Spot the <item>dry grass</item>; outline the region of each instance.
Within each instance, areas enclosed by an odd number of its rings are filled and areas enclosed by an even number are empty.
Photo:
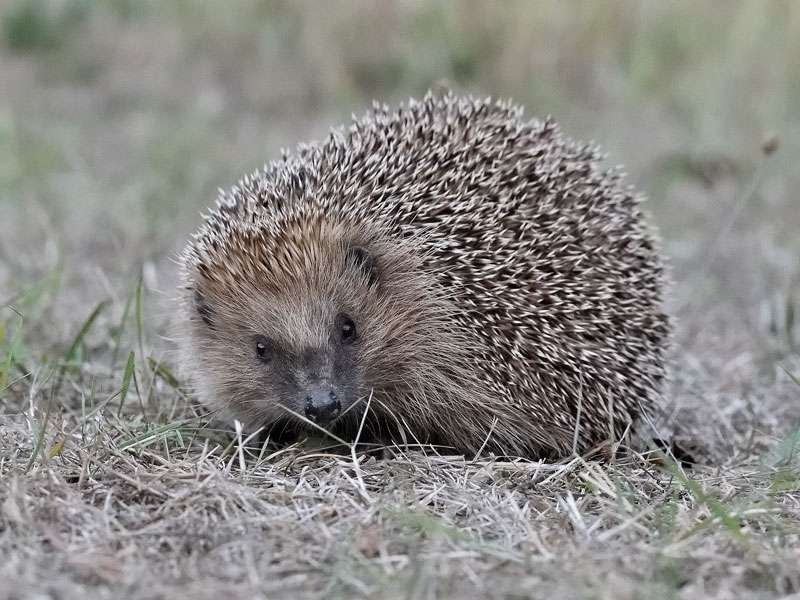
[[[0,6],[0,322],[0,600],[23,598],[643,598],[800,598],[800,304],[800,211],[797,206],[800,117],[800,10],[791,3],[720,2],[682,3],[598,1],[579,5],[508,3],[504,12],[484,2],[418,3],[337,2],[324,13],[312,2],[240,2],[230,11],[217,4],[13,0]],[[664,235],[675,281],[669,304],[678,321],[671,382],[655,429],[698,458],[693,469],[631,451],[606,462],[572,456],[557,464],[467,459],[396,447],[383,455],[349,448],[244,446],[233,434],[208,428],[173,372],[169,331],[176,253],[219,187],[277,154],[279,146],[318,135],[374,96],[387,99],[419,93],[440,79],[477,92],[513,96],[536,114],[552,113],[575,136],[600,140],[652,197],[649,206]],[[780,148],[767,156],[761,145],[776,133]]]
[[[718,465],[686,474],[677,467],[659,468],[638,455],[603,465],[576,457],[561,464],[479,461],[402,451],[385,460],[360,453],[356,464],[345,454],[287,448],[272,452],[197,440],[198,429],[184,422],[161,427],[140,425],[141,433],[109,411],[63,422],[41,447],[40,459],[25,473],[37,431],[26,418],[6,418],[3,424],[1,575],[8,598],[37,593],[61,598],[104,597],[388,597],[561,597],[742,597],[773,597],[799,588],[798,475],[785,455],[768,462]]]

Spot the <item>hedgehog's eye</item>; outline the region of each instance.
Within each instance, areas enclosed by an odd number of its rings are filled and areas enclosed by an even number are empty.
[[[255,347],[256,353],[259,359],[265,362],[269,361],[271,357],[270,348],[271,350],[271,345],[269,341],[266,337],[260,335],[255,337]]]
[[[357,333],[355,324],[349,316],[345,315],[340,315],[338,319],[338,327],[341,337],[342,343],[351,343],[355,341],[357,337]]]

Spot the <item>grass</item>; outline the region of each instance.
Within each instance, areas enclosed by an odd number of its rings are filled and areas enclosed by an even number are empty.
[[[337,0],[326,12],[309,2],[170,3],[13,0],[0,6],[0,308],[0,600],[15,598],[539,598],[782,598],[800,595],[800,242],[797,204],[800,115],[800,10],[790,3],[722,2],[682,3],[600,1],[572,4],[509,2],[502,11],[484,2],[376,3]],[[514,97],[535,115],[551,114],[575,137],[598,140],[647,195],[675,280],[668,303],[677,325],[670,384],[654,428],[698,460],[691,468],[653,451],[621,453],[606,463],[575,455],[553,463],[461,458],[401,447],[381,453],[319,442],[302,447],[252,446],[240,432],[212,428],[176,370],[171,339],[176,279],[174,258],[219,186],[226,186],[295,142],[319,136],[373,99],[400,99],[442,82],[478,93]]]

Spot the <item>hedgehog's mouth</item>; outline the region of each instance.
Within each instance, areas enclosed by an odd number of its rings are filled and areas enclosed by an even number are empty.
[[[268,441],[278,447],[283,447],[312,438],[324,440],[334,446],[338,446],[342,443],[349,444],[356,442],[360,444],[374,444],[384,434],[389,437],[394,430],[389,422],[375,412],[374,406],[364,415],[364,401],[342,402],[337,416],[327,423],[315,422],[298,411],[287,408],[282,416],[275,415],[270,419],[263,422],[263,431],[257,439],[262,443]]]
[[[284,446],[301,441],[307,437],[331,437],[329,441],[333,442],[335,439],[349,441],[352,433],[354,433],[349,415],[340,414],[339,416],[327,423],[319,423],[305,417],[301,418],[300,413],[293,413],[280,418],[267,421],[263,425],[263,431],[260,437],[261,441],[268,440],[278,446]]]
[[[317,385],[306,390],[303,405],[305,417],[310,421],[318,426],[325,427],[335,422],[342,412],[342,406],[337,393],[332,387],[325,385]]]

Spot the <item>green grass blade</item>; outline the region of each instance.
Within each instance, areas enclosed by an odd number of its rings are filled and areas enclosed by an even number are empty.
[[[158,439],[162,436],[185,426],[189,421],[181,421],[167,424],[151,429],[120,444],[120,450],[130,449],[134,447],[146,445]]]
[[[800,377],[795,375],[788,370],[785,366],[781,366],[782,369],[792,381],[794,383],[799,386],[800,386]]]
[[[171,369],[162,363],[157,361],[149,356],[148,361],[151,370],[173,389],[181,391],[181,385],[177,376],[173,373]]]
[[[11,381],[11,371],[17,361],[17,357],[22,341],[22,331],[24,320],[23,315],[18,315],[14,331],[9,340],[5,354],[5,356],[0,364],[0,391],[4,391]],[[6,329],[6,324],[2,321],[3,329],[3,335],[2,339],[5,339]]]
[[[128,318],[133,300],[133,295],[128,295],[124,306],[122,315],[113,336],[112,364],[112,368],[116,363],[121,343],[122,336],[124,332],[126,322]]]
[[[707,507],[712,515],[717,518],[733,537],[744,544],[748,544],[748,539],[742,530],[738,519],[717,499],[705,492],[699,483],[687,477],[679,465],[666,455],[662,455],[662,459],[670,471],[686,490],[688,490],[696,500]]]
[[[108,306],[109,302],[107,299],[99,302],[84,322],[68,349],[64,356],[66,364],[70,362],[74,359],[78,349],[84,338],[87,334],[102,311]]]
[[[144,343],[142,309],[142,297],[143,279],[141,276],[140,278],[135,291],[135,318],[137,330],[137,338],[140,352],[140,356],[145,357],[144,348]]]
[[[128,357],[123,375],[122,383],[120,391],[120,401],[117,416],[119,417],[123,408],[134,372],[135,364],[135,352],[130,351]]]
[[[137,333],[138,346],[142,359],[146,356],[144,349],[144,342],[143,307],[142,297],[143,291],[143,277],[140,277],[135,293],[135,303],[134,308]],[[142,360],[142,366],[144,379],[141,381],[145,382],[150,380],[150,373],[148,361]],[[149,401],[149,389],[145,397],[141,397],[143,402]]]

